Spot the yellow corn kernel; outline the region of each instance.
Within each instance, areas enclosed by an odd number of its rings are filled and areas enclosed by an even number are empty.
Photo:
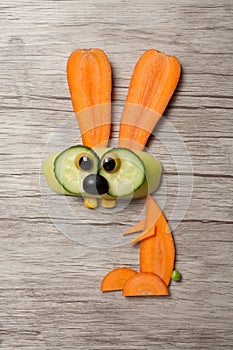
[[[114,199],[102,199],[101,203],[102,207],[107,208],[114,208],[116,205],[116,200]]]
[[[84,198],[84,206],[91,209],[96,209],[94,208],[98,207],[98,202],[97,198],[91,197],[88,197]]]

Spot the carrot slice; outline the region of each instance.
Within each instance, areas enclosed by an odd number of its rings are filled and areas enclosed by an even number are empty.
[[[176,57],[167,55],[154,49],[152,49],[145,52],[138,61],[134,69],[129,88],[128,94],[126,100],[126,105],[121,118],[119,138],[119,146],[133,149],[142,150],[146,143],[150,134],[163,113],[170,99],[173,94],[179,80],[180,74],[180,64]]]
[[[123,267],[124,268],[117,268],[111,271],[106,275],[102,281],[101,287],[101,291],[104,292],[108,291],[121,290],[123,289],[126,282],[133,276],[138,273],[138,272],[132,269]]]
[[[150,237],[154,235],[155,235],[156,228],[155,224],[161,213],[161,210],[150,195],[147,195],[146,206],[146,215],[144,223],[144,230],[141,235],[140,235],[130,242],[130,244],[133,244]],[[140,226],[140,223],[137,223],[132,229],[138,225]],[[135,232],[137,231],[132,231]]]
[[[155,202],[155,204],[160,211],[160,215],[155,224],[156,230],[155,234],[148,238],[141,240],[140,245],[140,272],[152,272],[160,276],[167,285],[169,284],[172,272],[174,267],[175,253],[175,248],[173,238],[168,224],[162,212]]]
[[[130,242],[130,244],[134,244],[139,242],[150,237],[154,236],[156,233],[156,227],[154,224],[153,226],[146,230],[140,235]]]
[[[147,229],[154,225],[162,212],[161,211],[161,210],[152,197],[153,196],[147,195],[146,204],[146,210],[145,227]]]
[[[88,50],[75,50],[70,56],[67,63],[67,76],[73,107],[79,126],[82,138],[83,145],[91,147],[99,145],[107,146],[110,132],[111,84],[111,68],[107,57],[102,50],[95,48]]]
[[[137,223],[136,224],[125,231],[124,230],[123,235],[126,235],[138,232],[143,230],[145,226],[145,220],[143,220]]]
[[[153,273],[147,272],[142,272],[144,273],[139,273],[130,278],[126,283],[123,290],[123,295],[126,296],[141,296],[164,295],[168,295],[169,293],[167,286],[164,282],[160,277]]]
[[[157,219],[160,215],[161,211],[157,204],[154,202],[153,198],[149,195],[147,195],[146,206],[146,218],[133,226],[127,230],[123,232],[123,235],[125,235],[133,233],[144,230],[144,231],[140,237],[144,237],[145,238],[147,237],[147,233],[145,237],[143,235],[143,234],[154,226],[155,223]],[[139,236],[135,242],[133,241],[129,243],[133,243],[140,241],[143,238],[139,239],[138,240]]]

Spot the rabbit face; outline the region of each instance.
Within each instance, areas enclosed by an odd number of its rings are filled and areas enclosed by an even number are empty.
[[[149,193],[153,192],[159,185],[161,173],[161,166],[158,160],[148,153],[140,151],[133,151],[126,148],[109,148],[105,147],[93,149],[82,146],[74,146],[60,153],[51,155],[43,162],[43,171],[49,185],[55,192],[73,195],[84,196],[93,196],[99,198],[109,198],[140,197],[145,196]]]

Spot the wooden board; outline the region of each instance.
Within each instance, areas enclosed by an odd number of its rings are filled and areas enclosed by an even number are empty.
[[[4,350],[26,349],[35,350],[59,349],[76,350],[175,349],[233,349],[233,303],[233,242],[232,231],[233,125],[232,121],[233,99],[232,23],[233,9],[231,0],[156,1],[93,0],[43,1],[0,1],[1,25],[0,52],[0,113],[1,119],[0,140],[0,210],[1,253],[0,258],[0,348]],[[120,293],[102,294],[99,290],[100,280],[112,267],[125,266],[138,268],[138,249],[125,244],[107,247],[89,247],[81,242],[76,243],[64,236],[48,215],[45,205],[45,197],[40,188],[41,163],[44,149],[54,128],[73,115],[66,80],[65,68],[68,55],[75,49],[80,48],[100,47],[107,52],[113,68],[113,102],[122,108],[133,67],[139,56],[147,49],[152,47],[178,57],[182,65],[182,78],[177,90],[165,114],[165,118],[176,128],[191,156],[193,173],[185,174],[194,180],[191,203],[182,221],[173,232],[177,249],[176,266],[184,276],[181,283],[171,282],[171,297],[160,298],[126,299]],[[165,171],[164,181],[157,196],[159,202],[164,200],[163,186],[167,185],[165,213],[170,216],[177,195],[179,174],[165,147],[161,146],[154,135],[147,146],[161,161]],[[118,235],[135,220],[124,211],[121,224],[109,221],[109,234]],[[80,215],[77,220],[86,222],[95,242],[98,237],[98,228],[92,220],[85,221],[85,210],[78,201]],[[119,126],[119,114],[115,108],[112,137],[115,143]],[[166,122],[161,121],[154,134],[166,133]],[[141,210],[143,203],[140,199],[134,210]],[[179,155],[179,150],[174,143],[173,153]],[[164,135],[167,142],[175,135]],[[188,188],[184,188],[183,196],[188,195]]]

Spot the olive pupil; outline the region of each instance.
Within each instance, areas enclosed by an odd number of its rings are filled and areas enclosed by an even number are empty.
[[[114,170],[116,165],[116,163],[114,159],[110,157],[108,157],[104,160],[103,164],[103,168],[107,171],[109,171],[109,172]]]
[[[79,163],[80,168],[84,170],[90,170],[92,166],[92,162],[90,158],[86,156],[84,156],[80,158]]]

